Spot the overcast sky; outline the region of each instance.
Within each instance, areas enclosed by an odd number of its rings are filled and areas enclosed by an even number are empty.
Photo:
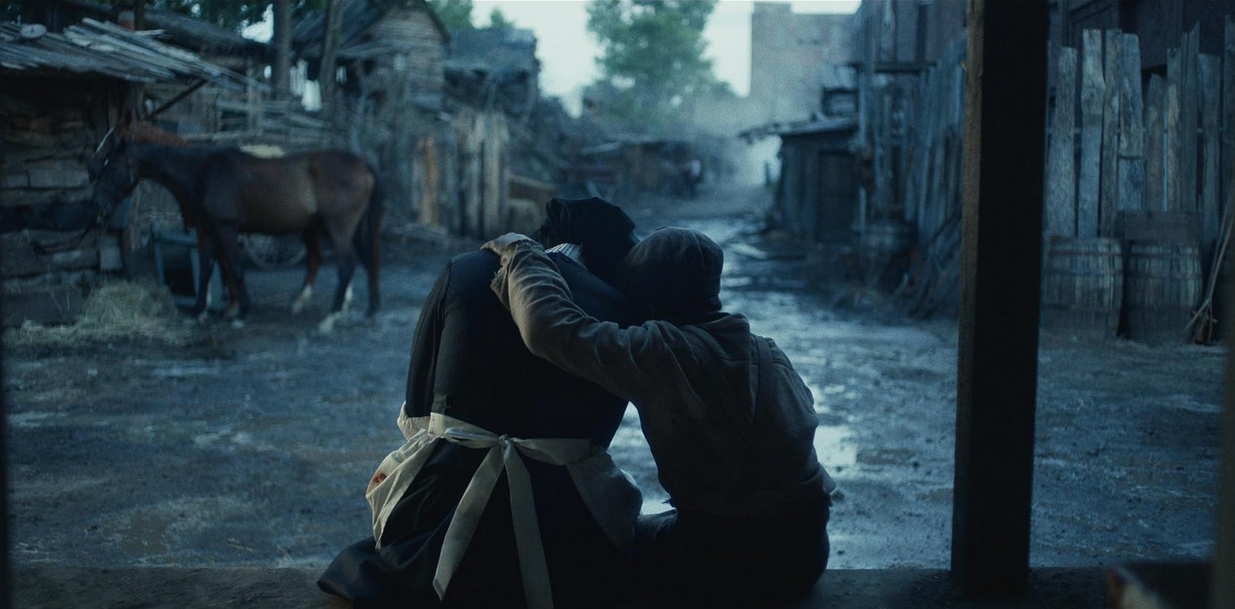
[[[542,63],[541,88],[549,94],[569,97],[596,77],[597,70],[594,59],[599,53],[599,48],[586,27],[586,2],[582,0],[473,0],[473,20],[479,26],[488,25],[490,12],[497,7],[519,27],[533,29],[538,39],[538,55]],[[750,20],[754,2],[750,0],[720,0],[704,32],[708,42],[708,56],[714,59],[714,67],[718,77],[729,82],[738,95],[746,95],[749,90],[750,64]],[[858,0],[812,0],[791,2],[795,13],[852,13],[858,7]]]
[[[482,27],[489,23],[489,16],[494,8],[498,8],[519,27],[533,30],[538,40],[538,56],[542,63],[541,88],[545,93],[562,97],[568,109],[577,113],[580,89],[598,76],[595,59],[600,49],[586,28],[586,0],[473,0],[473,22]],[[739,95],[746,96],[749,90],[750,64],[750,17],[756,0],[720,0],[705,30],[708,47],[707,55],[713,59],[715,72],[720,79],[727,81]],[[791,2],[793,11],[800,13],[853,13],[857,8],[860,0],[808,0]],[[269,40],[271,28],[268,21],[246,28],[245,35],[260,40]]]

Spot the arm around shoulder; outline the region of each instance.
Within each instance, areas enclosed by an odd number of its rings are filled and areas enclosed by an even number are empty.
[[[490,286],[500,300],[510,311],[524,342],[531,352],[565,370],[594,382],[620,397],[637,401],[654,376],[665,372],[673,359],[663,332],[657,322],[626,328],[590,317],[573,302],[569,288],[554,264],[535,242],[518,241],[504,244],[500,252],[502,266]]]

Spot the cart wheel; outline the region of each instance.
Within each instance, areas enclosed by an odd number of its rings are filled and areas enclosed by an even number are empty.
[[[245,234],[240,236],[242,247],[248,258],[254,265],[261,269],[268,270],[292,267],[302,262],[306,256],[306,251],[303,243],[299,236],[275,236],[255,234]]]

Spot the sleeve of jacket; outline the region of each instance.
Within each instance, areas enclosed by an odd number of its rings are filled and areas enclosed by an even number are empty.
[[[524,241],[507,245],[501,254],[502,266],[491,284],[491,288],[511,314],[528,349],[534,354],[573,374],[591,381],[617,396],[638,402],[659,384],[657,380],[673,373],[678,367],[668,343],[672,327],[656,321],[624,328],[615,323],[601,321],[587,315],[572,300],[569,288],[554,264],[536,243]]]
[[[434,397],[435,377],[451,274],[451,264],[448,262],[436,281],[422,308],[413,338],[405,397],[405,412],[411,417],[430,415]]]

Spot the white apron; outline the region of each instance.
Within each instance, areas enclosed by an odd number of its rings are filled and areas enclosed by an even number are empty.
[[[467,422],[438,413],[425,417],[407,417],[401,406],[397,423],[406,440],[404,445],[387,456],[379,466],[373,478],[385,474],[385,479],[365,493],[373,512],[373,533],[378,548],[388,518],[399,500],[409,488],[438,441],[446,441],[470,448],[489,450],[463,494],[445,536],[434,580],[435,592],[442,598],[469,545],[494,487],[502,472],[507,472],[514,533],[528,609],[550,609],[553,605],[547,566],[528,474],[523,457],[566,467],[583,501],[601,528],[618,548],[629,552],[633,546],[634,526],[642,503],[641,494],[628,475],[617,467],[603,447],[593,446],[591,440],[575,438],[544,438],[522,439],[496,434]]]

